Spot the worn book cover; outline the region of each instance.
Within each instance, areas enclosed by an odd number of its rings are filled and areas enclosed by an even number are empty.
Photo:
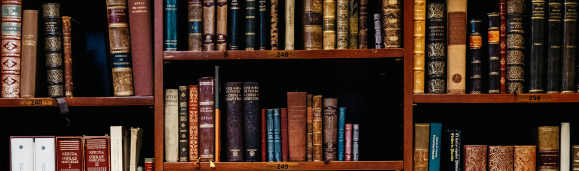
[[[331,50],[335,49],[336,39],[335,23],[336,15],[336,1],[334,0],[323,0],[323,42],[324,50]]]
[[[217,22],[216,27],[216,50],[219,51],[225,51],[227,47],[227,31],[228,21],[227,23],[228,9],[227,0],[217,0],[216,6],[217,10],[216,21]]]
[[[351,161],[352,159],[352,124],[348,124],[350,123],[346,124],[345,125],[345,153],[345,161]]]
[[[447,67],[447,93],[452,94],[465,94],[466,70],[466,34],[467,26],[466,28],[467,20],[467,0],[447,0],[447,33],[448,39],[447,46],[448,50]]]
[[[198,111],[199,103],[199,90],[198,85],[189,85],[189,109],[188,113],[189,121],[189,161],[192,162],[196,162],[199,158],[199,109]]]
[[[536,146],[534,145],[522,145],[520,146],[514,146],[514,171],[535,171],[536,167]]]
[[[215,110],[214,101],[214,77],[203,77],[199,79],[199,133],[199,150],[201,161],[214,161],[215,143],[215,130],[214,126],[215,122],[214,117],[214,108]]]
[[[65,96],[69,98],[74,96],[73,95],[73,89],[74,91],[73,82],[73,68],[72,63],[73,65],[72,52],[72,47],[71,26],[71,17],[67,16],[63,16],[62,19],[63,35],[63,39],[64,61],[64,84]]]
[[[467,60],[469,63],[469,67],[470,71],[469,76],[469,80],[468,80],[470,87],[469,94],[481,94],[482,90],[482,49],[482,36],[481,31],[482,19],[470,19],[468,23],[469,31],[469,56]]]
[[[547,39],[546,43],[547,51],[547,93],[560,93],[561,89],[561,60],[563,52],[562,49],[562,42],[563,31],[562,14],[563,8],[562,3],[561,5],[562,0],[546,0],[548,7],[544,6],[549,10],[544,14],[548,15],[547,26],[546,31]]]
[[[414,164],[413,162],[414,167],[414,171],[428,171],[429,151],[429,143],[430,137],[429,139],[430,129],[430,123],[415,123],[414,126]]]
[[[463,162],[463,166],[465,171],[486,171],[487,169],[487,145],[464,145],[463,150],[464,159]]]
[[[227,44],[228,48],[227,50],[240,50],[241,48],[242,34],[242,23],[241,0],[231,0],[230,5],[228,22],[229,28],[228,34],[229,33],[228,39],[229,43]],[[201,10],[197,10],[199,11],[200,14]],[[199,16],[202,16],[201,13]],[[190,10],[193,11],[195,10]]]
[[[323,111],[324,115],[323,126],[323,141],[324,161],[337,161],[337,155],[338,123],[338,98],[323,98],[324,105],[323,103],[324,110]]]
[[[179,149],[178,151],[179,145],[178,140],[179,134],[179,124],[178,117],[179,119],[178,93],[178,89],[166,89],[165,94],[165,118],[164,116],[165,124],[164,132],[165,148],[165,160],[168,162],[177,162],[179,155]]]
[[[537,133],[537,147],[538,151],[537,168],[540,171],[548,171],[559,170],[560,158],[560,143],[559,126],[543,126],[538,128]]]
[[[576,30],[577,32],[577,5],[572,5],[577,3],[577,0],[564,0],[563,10],[563,42],[562,47],[563,53],[562,57],[561,74],[562,72],[561,81],[561,86],[562,88],[561,93],[574,93],[577,89],[576,77],[577,43],[576,39],[577,35]]]
[[[305,50],[319,50],[323,49],[323,32],[322,25],[323,21],[322,16],[322,0],[305,0],[304,3],[304,46]]]
[[[322,117],[323,119],[322,106],[322,95],[317,95],[313,96],[313,161],[323,161],[322,146],[323,140],[322,129],[323,131]]]
[[[525,19],[526,15],[525,0],[507,0],[507,68],[507,93],[523,93],[524,85],[524,77],[525,53]]]
[[[266,162],[267,160],[267,124],[266,109],[261,109],[261,148],[261,162]]]
[[[274,150],[274,154],[275,162],[281,162],[282,160],[281,133],[281,123],[280,118],[281,120],[280,112],[280,108],[274,108],[273,111],[273,132],[274,138],[273,136]]]
[[[575,171],[575,170],[579,170],[579,145],[573,145],[572,149],[573,151],[572,155],[574,156],[572,156],[573,164],[572,169]]]
[[[306,157],[307,161],[313,161],[313,95],[311,94],[307,94],[306,97],[306,115],[307,113],[306,120],[306,124],[307,134],[306,139],[307,137],[306,146]]]
[[[179,86],[178,93],[179,97],[178,98],[178,107],[179,123],[178,121],[179,129],[178,127],[179,133],[179,161],[182,162],[188,162],[189,160],[189,137],[188,139],[189,131],[189,115],[188,111],[189,107],[188,103],[189,99],[189,95],[188,86]]]
[[[306,146],[307,127],[307,92],[287,92],[288,119],[288,130],[289,152],[289,161],[306,161],[306,152],[307,144]]]
[[[367,21],[368,19],[368,0],[362,0],[358,1],[360,2],[358,26],[358,35],[359,49],[368,49],[368,41],[367,43],[368,37]]]
[[[531,10],[530,31],[531,31],[529,51],[528,54],[530,54],[529,66],[527,66],[529,73],[529,93],[544,93],[544,63],[546,55],[545,47],[545,24],[545,17],[546,11],[545,0],[532,0],[531,3]]]
[[[488,21],[488,41],[487,39],[488,45],[488,76],[487,74],[488,80],[488,94],[499,94],[501,89],[500,84],[500,70],[501,64],[500,59],[501,55],[500,50],[501,50],[500,39],[500,22],[501,22],[499,13],[495,12],[491,13],[487,13]]]
[[[349,31],[349,43],[348,45],[349,49],[358,49],[358,41],[359,37],[358,32],[359,26],[358,28],[359,13],[359,9],[360,5],[359,4],[359,0],[349,0],[348,3],[349,26],[350,30]]]
[[[227,82],[224,84],[225,90],[225,106],[226,110],[227,142],[226,144],[227,148],[227,162],[236,162],[243,161],[243,131],[243,116],[242,118],[243,110],[243,105],[242,100],[243,96],[242,82]]]
[[[383,0],[382,5],[382,14],[383,40],[385,48],[402,48],[402,37],[403,33],[402,28],[402,0]]]
[[[245,18],[244,23],[245,27],[244,32],[245,30],[245,38],[244,36],[245,44],[245,50],[249,50],[250,51],[255,49],[256,45],[256,34],[257,30],[256,26],[257,26],[256,22],[257,10],[256,2],[254,1],[245,1]]]
[[[203,0],[203,51],[213,51],[215,50],[216,30],[216,26],[215,28],[216,22],[216,0]]]
[[[109,29],[110,54],[113,60],[112,67],[112,71],[114,91],[114,96],[134,96],[133,78],[132,61],[129,28],[129,23],[128,15],[129,11],[127,7],[126,1],[120,0],[107,0]]]
[[[273,117],[274,113],[274,109],[267,109],[267,152],[267,162],[274,162],[275,160],[275,156],[274,158],[275,153],[274,140],[274,121]]]
[[[45,49],[46,62],[48,90],[48,97],[60,97],[64,96],[64,78],[62,44],[62,23],[60,13],[60,3],[47,3],[42,5],[43,9],[43,18]]]
[[[514,155],[513,146],[489,146],[488,149],[488,170],[491,171],[513,171],[514,167]]]
[[[258,20],[259,24],[258,29],[259,40],[258,41],[259,50],[268,50],[270,45],[269,41],[267,40],[271,37],[269,37],[269,32],[268,19],[272,17],[268,14],[267,6],[268,8],[268,1],[264,0],[259,0],[258,7],[259,5]]]
[[[188,29],[189,33],[188,50],[191,51],[202,51],[203,47],[203,31],[202,33],[203,27],[203,13],[202,0],[188,0]],[[232,8],[232,11],[236,10]],[[233,38],[232,41],[233,43]],[[231,49],[234,50],[236,49]]]
[[[21,74],[21,43],[22,37],[21,33],[22,25],[22,0],[2,0],[2,21],[1,45],[0,66],[0,98],[20,98]],[[52,75],[49,71],[49,77]],[[51,29],[47,27],[46,29]]]
[[[349,45],[349,30],[350,32],[349,25],[349,17],[350,17],[348,12],[349,8],[349,0],[337,0],[337,7],[336,12],[337,20],[337,27],[336,25],[337,31],[337,44],[336,49],[348,49]]]
[[[279,4],[278,0],[271,0],[271,4],[270,5],[271,9],[270,11],[271,15],[270,28],[270,38],[271,50],[278,50],[279,46],[278,21],[278,8]]]
[[[260,119],[259,86],[259,82],[244,82],[243,85],[243,121],[243,131],[244,157],[244,161],[249,162],[255,162],[259,161],[259,139],[260,135],[259,124]]]
[[[285,0],[285,46],[285,50],[294,50],[295,42],[294,43],[295,37],[294,31],[295,23],[295,0]]]
[[[20,64],[21,62],[21,74],[20,97],[23,98],[31,98],[35,97],[36,85],[37,56],[38,48],[37,44],[38,40],[38,10],[23,10],[22,33],[22,54]]]
[[[501,53],[500,60],[501,61],[500,68],[500,93],[502,94],[506,93],[506,86],[507,68],[506,64],[507,58],[507,28],[506,30],[507,24],[507,0],[499,0],[499,14],[501,19],[500,24],[501,22],[500,31],[500,55]]]

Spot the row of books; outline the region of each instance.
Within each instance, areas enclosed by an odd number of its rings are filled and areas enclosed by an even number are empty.
[[[106,171],[153,171],[154,158],[144,158],[144,170],[140,158],[140,150],[142,145],[143,129],[139,128],[124,129],[122,126],[111,126],[110,129],[111,136],[106,135],[102,136],[10,136],[10,166],[12,171],[66,171],[75,170],[80,171],[85,170],[89,171],[93,170]]]
[[[368,0],[322,0],[304,0],[304,12],[301,17],[296,17],[295,9],[296,7],[295,0],[286,0],[284,4],[279,4],[278,0],[266,1],[238,1],[222,2],[194,0],[188,0],[188,28],[189,32],[188,51],[257,50],[279,50],[278,40],[279,36],[285,36],[285,43],[282,47],[286,50],[295,50],[295,31],[303,31],[303,41],[305,50],[364,49],[368,48],[368,35],[367,20],[369,20],[368,9]],[[402,37],[401,23],[402,5],[401,0],[382,0],[382,13],[376,13],[370,16],[370,20],[374,21],[374,32],[376,49],[385,48],[400,48]],[[164,0],[164,21],[165,25],[164,32],[165,36],[164,51],[177,51],[177,45],[177,36],[178,11],[177,0]],[[284,26],[278,20],[278,9],[280,5],[285,7],[285,35],[278,33],[278,26]],[[294,29],[296,22],[304,22],[303,30]]]

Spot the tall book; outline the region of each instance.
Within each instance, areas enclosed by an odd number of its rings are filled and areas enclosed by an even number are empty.
[[[149,1],[145,0],[128,0],[130,33],[135,36],[131,37],[131,49],[133,65],[133,73],[135,85],[134,90],[136,96],[153,96],[153,44],[152,46],[153,38],[151,11],[151,6]]]
[[[352,127],[352,161],[359,161],[359,146],[358,142],[359,138],[359,124],[353,124]]]
[[[229,41],[227,45],[228,47],[227,51],[228,50],[239,50],[241,49],[242,33],[243,28],[242,27],[242,18],[241,20],[242,15],[241,6],[242,1],[240,0],[231,0],[229,7],[230,8],[228,21],[230,30],[228,31],[229,35],[228,37]]]
[[[243,124],[244,138],[243,136],[244,144],[244,161],[249,162],[255,162],[259,161],[259,156],[258,158],[259,150],[259,139],[260,135],[259,128],[260,115],[259,90],[259,82],[243,82]],[[264,113],[265,116],[265,110]]]
[[[259,0],[259,2],[258,7],[259,5],[258,19],[259,23],[258,32],[259,37],[258,38],[259,50],[268,50],[269,43],[268,40],[270,38],[268,33],[269,31],[267,23],[268,19],[272,17],[267,13],[267,1],[265,0]]]
[[[322,103],[322,95],[314,95],[313,98],[313,130],[313,161],[324,161],[322,152],[323,135],[322,136],[323,125],[322,120],[323,116]]]
[[[288,117],[287,108],[281,108],[280,113],[280,124],[281,128],[280,132],[281,140],[281,149],[282,161],[285,162],[289,161],[289,151],[288,132]]]
[[[182,162],[188,162],[189,160],[189,137],[188,139],[189,133],[189,119],[188,121],[189,115],[189,105],[188,103],[189,99],[189,95],[188,86],[179,86],[178,89],[178,114],[179,118],[178,127],[179,134],[178,138],[179,142],[179,149],[178,147],[179,153],[179,161]]]
[[[313,113],[313,95],[311,94],[307,94],[306,97],[306,127],[307,133],[306,140],[307,138],[306,145],[306,161],[313,161]]]
[[[81,136],[77,136],[73,137],[56,137],[56,171],[83,171],[84,161],[82,160],[84,155],[83,145],[83,140]]]
[[[559,160],[560,156],[559,152],[560,152],[559,126],[543,126],[538,128],[537,133],[537,150],[538,148],[537,171],[542,171],[559,170],[559,164],[560,164]]]
[[[336,37],[335,27],[336,5],[336,1],[334,0],[323,0],[323,24],[324,22],[323,29],[323,42],[324,50],[331,50],[335,49]]]
[[[573,145],[572,149],[573,151],[573,170],[579,170],[579,145]]]
[[[507,0],[499,0],[499,14],[501,19],[500,34],[500,55],[501,53],[500,60],[500,93],[502,94],[506,93],[506,86],[507,68],[506,64],[507,58],[507,28],[506,30],[507,24]]]
[[[215,136],[214,142],[215,152],[214,150],[215,156],[215,162],[220,162],[221,156],[221,130],[220,132],[221,126],[220,127],[221,121],[221,110],[220,106],[221,98],[221,91],[220,72],[220,68],[219,66],[215,66],[214,88],[214,112],[215,110],[214,121],[215,125],[214,126],[214,138]]]
[[[426,30],[425,26],[426,12],[426,4],[425,0],[414,0],[414,30],[413,34],[414,44],[414,65],[413,69],[414,75],[414,88],[413,93],[424,93],[424,78],[425,46],[425,36]]]
[[[514,171],[535,171],[536,165],[536,146],[534,145],[524,145],[520,146],[514,146],[514,152],[513,156],[514,160]]]
[[[128,13],[126,1],[122,0],[107,0],[108,17],[109,21],[110,53],[113,60],[112,67],[112,71],[114,91],[114,96],[130,96],[134,95],[133,82],[133,74],[131,60],[132,59],[128,20]]]
[[[488,170],[491,171],[513,171],[514,167],[514,163],[513,146],[489,146],[488,149]]]
[[[344,152],[345,148],[345,121],[346,107],[341,107],[339,108],[338,127],[338,160],[336,161],[343,161],[345,160],[345,156]]]
[[[34,171],[34,138],[25,137],[10,137],[10,165],[11,171]]]
[[[489,53],[488,64],[489,68],[488,69],[488,93],[492,94],[496,94],[500,93],[500,67],[501,63],[500,60],[501,54],[500,52],[501,48],[500,44],[501,40],[500,33],[500,22],[501,22],[499,13],[495,12],[491,13],[487,13],[488,21],[488,49]]]
[[[569,122],[563,122],[561,123],[560,132],[560,170],[563,171],[569,171],[570,169],[571,162],[570,158],[571,156],[570,133],[570,126]]]
[[[324,115],[323,124],[323,147],[324,161],[337,161],[337,150],[338,126],[338,113],[337,109],[338,99],[336,98],[323,98],[323,111]]]
[[[110,137],[107,135],[103,136],[83,136],[84,146],[84,152],[85,156],[83,158],[85,165],[83,170],[91,171],[95,170],[104,171],[111,171],[111,162],[110,164],[111,159],[110,152],[111,148],[110,143]],[[99,160],[93,160],[97,158]]]
[[[430,127],[429,144],[429,159],[428,170],[431,171],[440,171],[441,148],[441,144],[442,124],[440,123],[431,123]]]
[[[270,30],[270,34],[271,50],[278,50],[279,39],[278,34],[278,9],[279,1],[277,0],[271,0],[271,7],[270,14],[271,12]]]
[[[245,24],[244,22],[245,28],[245,36],[244,38],[245,42],[245,50],[254,50],[255,46],[256,23],[256,2],[254,1],[245,1]]]
[[[64,60],[64,84],[65,96],[69,98],[74,96],[73,95],[73,90],[73,88],[74,90],[72,78],[73,80],[72,67],[72,47],[71,26],[71,17],[67,16],[63,16],[62,18],[63,38]]]
[[[337,49],[348,49],[349,43],[348,38],[349,40],[349,14],[348,12],[349,0],[337,0],[337,10],[336,14],[337,18]]]
[[[177,0],[164,0],[164,15],[163,13],[164,19],[164,51],[176,51],[177,49],[177,24],[178,18],[177,11],[178,7]]]
[[[55,137],[36,137],[38,138],[34,138],[34,166],[35,170],[50,171],[54,171],[56,170],[55,141]]]
[[[525,40],[524,36],[525,32],[525,4],[524,0],[507,0],[507,68],[507,93],[523,93],[524,72],[525,44],[524,45]]]
[[[189,41],[188,42],[188,50],[191,51],[202,51],[203,45],[203,13],[202,0],[188,0],[188,33],[189,31],[188,37]],[[232,10],[233,12],[233,8],[232,6]]]
[[[468,25],[469,23],[469,45],[470,53],[468,61],[470,70],[469,78],[470,89],[469,94],[481,94],[482,90],[482,59],[481,61],[482,53],[482,35],[480,34],[482,21],[481,19],[470,19]]]
[[[199,102],[199,86],[197,85],[189,85],[189,115],[188,113],[189,119],[189,137],[188,135],[189,141],[189,161],[192,162],[196,162],[199,158]]]
[[[286,0],[285,3],[285,22],[286,20],[285,27],[285,50],[294,50],[294,34],[295,20],[295,0]]]
[[[414,171],[428,171],[429,153],[429,145],[430,123],[415,123],[414,126],[414,164],[413,162],[414,167]]]
[[[126,152],[127,148],[124,143],[126,143],[126,138],[125,140],[126,132],[125,127],[121,126],[110,126],[110,135],[111,133],[110,142],[110,147],[111,147],[110,151],[111,159],[110,161],[111,171],[125,171],[125,165],[129,166],[125,161],[125,157],[128,157]],[[171,148],[165,148],[167,153],[167,150],[171,150],[172,154],[170,155],[166,155],[166,160],[170,162],[169,158],[174,158],[176,163],[178,156],[178,142],[177,117],[176,115],[173,124],[175,128],[169,130],[175,135],[167,135],[167,133],[165,137],[166,141],[166,146]],[[172,119],[165,117],[165,121]],[[170,141],[167,140],[169,136]]]
[[[381,32],[382,32],[381,25],[381,14],[379,13],[374,13],[374,30],[375,40],[375,49],[381,49],[382,47],[382,40],[383,38]]]
[[[358,1],[360,2],[358,26],[358,35],[359,49],[368,49],[368,42],[367,44],[368,36],[367,22],[368,18],[368,0],[362,0]]]
[[[37,48],[38,34],[38,10],[23,10],[22,31],[22,42],[21,67],[21,71],[20,98],[30,98],[35,97],[36,79],[36,72],[37,54],[38,46]]]
[[[261,162],[267,162],[267,140],[267,119],[266,115],[267,115],[266,109],[261,109],[261,148]]]
[[[345,153],[345,161],[351,161],[352,159],[352,124],[348,124],[350,123],[346,124],[345,125]]]
[[[226,121],[227,131],[227,162],[238,162],[243,161],[243,153],[245,153],[243,150],[243,135],[244,135],[242,131],[243,127],[243,116],[242,118],[243,111],[242,94],[243,96],[242,82],[227,82],[223,85],[225,86],[226,115],[227,123]]]
[[[129,171],[137,171],[140,164],[140,151],[142,146],[143,140],[143,131],[145,131],[141,128],[135,127],[137,128],[131,127],[130,132],[130,159],[129,163],[127,163],[129,166]]]
[[[21,72],[21,36],[22,8],[21,10],[22,0],[2,0],[2,11],[8,11],[2,13],[2,28],[3,30],[0,38],[2,42],[1,45],[1,52],[0,59],[1,63],[0,72],[0,86],[1,98],[20,98]]]
[[[563,34],[562,17],[562,0],[548,0],[548,13],[545,13],[548,15],[547,40],[547,93],[560,93],[561,89],[561,67],[562,45],[563,41],[562,38]]]
[[[206,51],[214,51],[215,49],[215,36],[216,30],[215,26],[216,22],[216,10],[215,3],[216,5],[216,0],[203,0],[203,50]]]
[[[452,94],[465,94],[465,78],[466,67],[465,69],[466,61],[466,35],[467,4],[467,0],[447,0],[447,28],[448,30],[447,34],[448,38],[447,46],[448,50],[447,55],[447,70],[447,93]]]
[[[214,77],[203,77],[199,79],[199,141],[199,145],[200,161],[214,161],[215,130],[214,126],[215,122],[214,117],[214,86]]]
[[[427,12],[426,32],[427,36],[426,40],[426,62],[426,83],[426,93],[441,94],[446,93],[446,54],[447,51],[446,46],[446,9],[444,3],[428,3],[426,8]]]
[[[288,121],[288,129],[289,151],[289,161],[306,161],[306,152],[308,135],[308,129],[307,101],[308,103],[307,97],[308,97],[306,92],[287,92]]]
[[[545,20],[546,8],[544,0],[535,0],[531,2],[532,7],[531,8],[532,10],[530,24],[531,28],[530,45],[530,57],[528,69],[529,73],[529,93],[544,93],[544,81],[543,76],[544,68],[545,48],[544,44],[545,40]]]
[[[228,18],[227,20],[228,14],[228,9],[227,0],[217,0],[217,14],[216,18],[217,22],[216,31],[216,50],[219,51],[225,51],[227,47],[227,25]]]
[[[274,154],[275,162],[281,162],[282,160],[281,134],[281,125],[280,117],[281,119],[280,112],[280,108],[274,108],[273,111],[273,132]]]
[[[402,4],[401,0],[383,0],[382,5],[382,12],[383,16],[382,20],[383,34],[383,40],[385,48],[402,48],[402,31],[401,27],[402,23],[402,9],[401,11]]]
[[[274,136],[274,123],[273,116],[274,110],[272,109],[267,109],[267,162],[274,162],[275,160],[275,156],[274,158],[275,153]]]
[[[358,41],[359,37],[358,32],[358,28],[359,12],[359,0],[349,0],[348,3],[349,3],[348,7],[349,23],[349,29],[350,27],[349,34],[349,46],[348,44],[349,49],[358,49]]]
[[[463,153],[464,157],[464,166],[463,166],[465,171],[486,171],[487,169],[487,145],[464,145],[464,149]]]
[[[577,15],[576,11],[577,9],[577,5],[572,5],[577,3],[577,0],[563,0],[564,4],[563,25],[563,48],[561,77],[561,81],[562,93],[574,93],[576,89],[575,75],[576,63],[576,44],[576,37]]]
[[[62,47],[62,22],[60,16],[60,3],[46,3],[42,4],[43,10],[43,19],[45,47],[46,66],[47,72],[48,94],[49,97],[60,97],[64,96],[64,92],[63,81],[64,81]]]
[[[462,138],[461,130],[446,130],[446,134],[447,134],[446,138],[447,146],[446,151],[444,156],[448,156],[447,160],[446,158],[447,164],[447,171],[460,171],[462,167],[461,166],[462,162],[461,157],[461,136]]]
[[[323,24],[322,15],[322,0],[305,0],[304,3],[304,49],[307,50],[319,50],[323,49],[323,35],[322,22]]]
[[[165,160],[168,162],[177,162],[179,154],[178,146],[179,146],[178,140],[179,132],[178,134],[179,129],[178,124],[179,123],[178,118],[179,114],[178,97],[178,89],[166,89],[165,94],[165,125],[164,131],[165,143]]]

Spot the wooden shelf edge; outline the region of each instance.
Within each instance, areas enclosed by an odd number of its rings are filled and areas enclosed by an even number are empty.
[[[414,94],[412,100],[413,98],[413,103],[579,103],[579,94],[547,94],[544,93],[540,94],[532,94],[535,95],[539,95],[543,97],[548,97],[548,100],[543,99],[543,101],[538,100],[536,101],[519,100],[520,96],[524,96],[526,97],[530,94],[479,94],[475,95],[469,94],[458,95],[450,94]]]
[[[333,161],[327,164],[323,162],[298,162],[298,168],[294,170],[403,170],[403,161],[345,161],[335,162]],[[268,170],[267,164],[278,163],[280,162],[215,162],[215,168],[211,168],[209,162],[202,162],[199,167],[192,162],[181,162],[175,163],[165,162],[163,165],[163,170],[167,171],[172,170]],[[293,161],[288,163],[294,163]]]
[[[66,102],[67,102],[68,106],[141,106],[154,105],[154,96],[132,96],[130,97],[81,97],[65,98]],[[21,106],[21,100],[43,99],[47,98],[0,98],[0,107],[32,107],[30,106]],[[41,107],[55,107],[59,106],[57,101],[53,97],[51,106],[38,106]]]
[[[400,48],[396,48],[394,49],[362,49],[340,50],[294,50],[299,53],[299,58],[291,58],[294,59],[325,59],[340,58],[344,59],[353,58],[404,58],[404,49]],[[237,60],[260,59],[280,59],[278,58],[272,58],[268,57],[268,52],[274,52],[269,50],[241,51],[205,51],[201,52],[185,51],[167,51],[163,52],[163,59],[166,60]]]

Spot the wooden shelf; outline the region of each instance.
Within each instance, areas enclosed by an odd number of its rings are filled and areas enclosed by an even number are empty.
[[[295,169],[287,169],[290,170],[403,170],[403,161],[348,161],[346,162],[331,162],[327,164],[323,162],[297,162],[299,166]],[[200,166],[196,165],[192,162],[185,162],[171,163],[165,162],[162,169],[166,171],[171,170],[272,170],[267,167],[268,164],[276,164],[282,162],[215,162],[215,168],[211,168],[209,162],[202,162]],[[282,163],[288,163],[287,161]],[[296,163],[294,162],[288,162],[291,163]]]
[[[154,96],[141,96],[137,97],[133,96],[131,97],[82,97],[64,98],[67,102],[68,106],[133,106],[154,105]],[[0,98],[0,107],[32,107],[30,106],[25,106],[21,105],[22,101],[27,101],[43,99],[48,99],[46,98]],[[55,99],[52,99],[52,105],[47,106],[39,105],[43,107],[56,107],[59,105]]]
[[[231,60],[254,59],[318,59],[341,58],[403,58],[404,54],[404,49],[400,48],[394,49],[384,49],[344,50],[303,50],[287,51],[290,52],[299,52],[299,58],[280,58],[273,56],[268,56],[268,52],[280,52],[278,51],[265,50],[245,51],[213,51],[209,52],[205,51],[201,52],[185,51],[165,51],[163,59],[166,60]]]
[[[413,94],[413,103],[579,103],[579,94],[547,94],[543,93],[543,94],[482,94],[476,95],[466,94],[462,95],[440,94]],[[535,97],[535,99],[531,99],[531,95],[538,95],[541,97],[538,101]]]

